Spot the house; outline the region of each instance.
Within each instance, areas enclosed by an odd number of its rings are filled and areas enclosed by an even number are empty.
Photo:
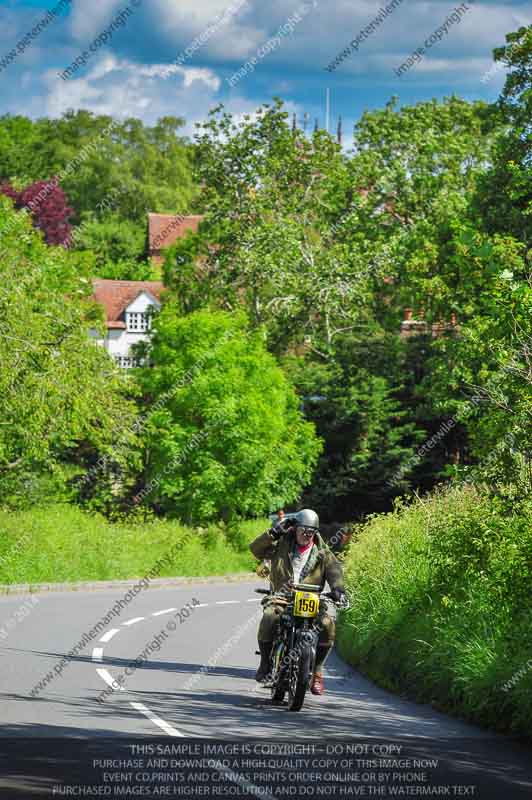
[[[91,336],[114,358],[119,366],[126,368],[136,366],[136,360],[131,351],[132,345],[148,339],[152,314],[161,308],[161,293],[164,287],[161,281],[127,281],[97,279],[93,281],[93,300],[104,308],[106,331],[104,338],[94,329],[90,331]]]
[[[161,308],[161,293],[164,287],[161,281],[128,281],[97,279],[93,280],[93,294],[92,299],[104,308],[106,331],[104,338],[94,329],[90,332],[92,337],[105,348],[121,367],[128,368],[135,366],[136,361],[131,349],[133,344],[148,339],[152,315]],[[197,231],[202,215],[163,214],[148,213],[148,254],[154,264],[159,267],[164,261],[164,251],[190,230]]]
[[[438,338],[450,332],[457,333],[459,329],[456,312],[451,313],[450,320],[435,322],[429,325],[425,319],[424,310],[420,310],[418,314],[418,318],[414,318],[412,309],[408,308],[404,310],[404,318],[401,324],[400,335],[402,339],[417,335],[429,335],[433,338]]]
[[[202,215],[190,215],[186,216],[179,214],[174,215],[153,213],[148,213],[148,251],[149,257],[154,265],[161,266],[164,261],[164,257],[163,250],[174,244],[178,239],[184,237],[189,230],[196,232],[202,219]]]

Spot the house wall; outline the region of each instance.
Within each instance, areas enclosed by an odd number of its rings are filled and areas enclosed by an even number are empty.
[[[126,312],[134,312],[139,313],[145,312],[148,308],[153,307],[157,310],[160,306],[159,304],[155,303],[151,297],[145,292],[143,292],[127,307]]]
[[[148,341],[150,337],[149,332],[142,332],[128,331],[125,329],[108,328],[104,338],[101,337],[96,330],[91,329],[88,334],[95,339],[112,357],[119,360],[120,366],[128,367],[134,365],[123,360],[131,356],[131,352],[132,345],[142,341]],[[152,306],[157,311],[161,306],[154,302],[152,298],[146,293],[141,293],[128,307],[125,312],[140,313],[144,313]]]

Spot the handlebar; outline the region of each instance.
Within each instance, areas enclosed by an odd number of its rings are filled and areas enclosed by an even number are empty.
[[[341,603],[332,599],[331,592],[324,593],[320,592],[321,588],[322,587],[302,584],[301,584],[290,587],[292,591],[315,591],[320,593],[321,597],[329,599],[338,607],[342,609],[348,609],[350,605],[347,593],[345,596],[345,600]],[[254,592],[269,596],[277,594],[270,589],[256,588]]]

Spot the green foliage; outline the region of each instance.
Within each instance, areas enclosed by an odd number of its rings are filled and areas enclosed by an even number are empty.
[[[495,61],[509,69],[499,106],[500,113],[504,126],[493,153],[493,164],[481,184],[475,201],[481,212],[484,224],[490,232],[510,233],[530,248],[532,241],[532,131],[530,123],[532,116],[532,24],[506,35],[506,45],[494,51]]]
[[[345,172],[344,158],[339,147],[322,131],[309,140],[299,132],[291,132],[281,103],[260,107],[255,119],[245,116],[239,124],[220,107],[212,111],[209,121],[201,126],[197,138],[196,175],[203,188],[201,206],[206,215],[200,230],[202,266],[196,277],[207,289],[208,298],[227,310],[244,306],[253,327],[265,324],[271,350],[281,352],[288,344],[310,338],[315,347],[329,346],[340,332],[350,329],[364,317],[367,281],[362,273],[360,254],[354,249],[348,250],[332,241],[328,198],[330,183],[335,184]],[[179,248],[173,270],[169,264],[166,271],[167,282],[177,287],[182,271],[182,258],[190,262]]]
[[[126,520],[110,523],[97,513],[88,514],[73,506],[59,504],[22,512],[0,511],[0,584],[109,580],[140,578],[151,572],[155,564],[170,553],[175,552],[175,557],[168,563],[163,564],[158,577],[220,575],[252,571],[255,561],[248,550],[236,550],[229,543],[222,528],[212,527],[203,530],[187,528],[175,521],[152,520],[142,523],[131,516]],[[245,523],[242,534],[247,543],[267,527],[267,520],[254,519]]]
[[[188,231],[186,235],[166,250],[163,271],[165,285],[172,288],[172,300],[182,313],[187,314],[205,308],[216,307],[215,297],[211,285],[210,277],[205,263],[209,253],[209,246],[203,235],[199,232]]]
[[[323,362],[310,357],[290,356],[284,360],[285,371],[292,377],[303,400],[305,415],[316,424],[318,435],[324,439],[325,445],[314,480],[305,497],[305,504],[316,507],[324,519],[352,519],[377,510],[385,510],[399,487],[389,483],[397,473],[405,470],[413,453],[413,445],[424,438],[424,431],[416,426],[413,408],[408,409],[405,395],[409,392],[403,382],[409,366],[406,352],[398,336],[387,335],[375,325],[372,337],[347,335],[338,337],[330,360]]]
[[[154,278],[152,265],[145,259],[146,251],[146,227],[134,222],[122,219],[116,214],[109,214],[103,220],[93,219],[86,219],[80,229],[80,234],[76,241],[77,250],[90,251],[94,257],[96,274],[101,278],[120,280],[149,280]]]
[[[415,486],[425,491],[443,476],[447,463],[469,464],[482,457],[512,425],[492,424],[497,412],[493,407],[487,414],[488,437],[473,415],[456,423],[453,432],[421,459],[415,457],[416,448],[467,402],[470,385],[482,383],[476,368],[490,361],[489,353],[473,353],[472,339],[499,351],[513,348],[510,324],[502,329],[500,307],[508,299],[505,289],[509,273],[515,290],[512,314],[525,293],[528,277],[520,244],[510,237],[482,232],[472,200],[505,124],[501,116],[485,104],[452,97],[399,108],[395,98],[384,109],[364,113],[355,130],[355,150],[348,156],[322,131],[309,138],[291,128],[281,102],[262,107],[254,120],[249,117],[237,122],[219,106],[197,135],[196,177],[202,183],[205,218],[198,234],[179,243],[166,260],[165,276],[185,314],[200,307],[246,308],[252,326],[265,326],[269,349],[279,356],[293,355],[289,368],[305,404],[305,412],[316,424],[326,443],[310,498],[327,515],[349,514],[350,505],[362,513],[383,509],[395,494]],[[424,314],[428,334],[399,346],[395,343],[405,307]],[[449,322],[453,313],[459,318],[459,336],[431,337],[431,325]],[[521,380],[520,442],[525,448],[526,380]],[[316,404],[304,399],[315,394],[328,398]],[[388,348],[388,359],[379,354]]]
[[[512,685],[508,684],[528,662],[532,612],[530,585],[532,574],[532,504],[524,503],[509,510],[489,495],[469,488],[442,492],[408,507],[398,506],[394,513],[371,518],[358,532],[345,561],[348,586],[352,589],[352,608],[340,619],[339,644],[342,655],[384,685],[491,727],[531,736],[532,732],[532,670],[526,670]]]
[[[378,285],[374,294],[375,314],[386,326],[398,327],[404,307],[424,312],[428,323],[449,319],[452,310],[463,315],[463,293],[470,301],[472,287],[462,283],[453,263],[450,244],[467,211],[468,198],[474,188],[476,178],[485,168],[496,123],[483,103],[472,103],[453,97],[440,102],[435,100],[397,108],[394,98],[384,109],[365,113],[356,127],[355,136],[356,151],[349,163],[348,186],[363,189],[364,193],[341,227],[340,235],[349,245],[367,238],[372,245],[366,250],[380,253],[386,269],[387,280]]]
[[[303,420],[295,393],[272,356],[266,352],[261,332],[248,332],[244,317],[220,312],[200,311],[181,317],[173,305],[168,303],[154,321],[154,332],[149,357],[152,366],[140,370],[138,380],[148,406],[163,396],[166,401],[150,413],[143,435],[145,447],[144,497],[160,511],[176,514],[185,521],[213,520],[220,516],[226,520],[268,512],[296,499],[303,485],[309,481],[320,447],[311,424]]]
[[[175,213],[187,211],[195,193],[191,175],[191,146],[177,133],[184,124],[182,118],[163,117],[152,127],[145,126],[140,120],[131,118],[115,123],[110,131],[111,118],[80,110],[67,112],[59,119],[40,119],[32,123],[24,117],[3,116],[0,120],[0,179],[24,178],[26,182],[46,180],[67,170],[61,184],[80,221],[97,211],[99,203],[114,194],[118,199],[115,208],[119,217],[145,227],[147,211]],[[75,162],[76,169],[68,169]]]
[[[27,215],[14,212],[7,199],[0,197],[0,235],[3,249],[0,264],[0,345],[2,409],[0,415],[0,487],[13,498],[32,495],[20,488],[34,474],[36,480],[49,480],[59,487],[72,476],[67,465],[80,462],[75,453],[98,451],[110,446],[115,428],[131,419],[132,407],[124,397],[125,381],[105,352],[90,339],[89,330],[100,325],[100,312],[87,301],[92,288],[88,278],[90,262],[81,255],[70,254],[62,248],[46,246],[39,233],[32,228]]]
[[[133,487],[159,512],[200,520],[223,516],[237,542],[236,518],[295,500],[304,486],[306,501],[318,505],[323,516],[351,518],[388,507],[395,494],[429,490],[438,480],[458,477],[488,487],[496,497],[516,501],[532,492],[531,385],[530,156],[531,26],[509,34],[494,58],[510,69],[500,101],[492,106],[452,97],[400,107],[395,97],[383,108],[364,113],[356,126],[353,152],[345,153],[324,130],[310,136],[292,127],[280,100],[236,120],[219,105],[199,127],[194,146],[179,135],[183,120],[168,117],[149,128],[133,118],[110,126],[111,118],[72,111],[59,120],[0,119],[0,173],[17,187],[64,172],[62,183],[82,225],[70,264],[80,279],[92,274],[124,280],[156,277],[145,258],[146,211],[203,212],[203,225],[168,251],[163,272],[170,299],[154,330],[153,367],[128,383],[128,399],[141,392],[140,410],[154,410],[137,453],[143,468],[128,454],[134,438],[126,421],[110,436],[89,424],[69,440],[54,435],[45,471],[35,483],[33,495],[41,497],[48,480],[52,496],[70,497],[71,467],[90,468],[78,494],[101,509],[121,508]],[[26,481],[36,467],[23,435],[10,447]],[[398,336],[406,307],[426,328],[409,338]],[[217,366],[207,356],[229,328],[236,330]],[[313,485],[307,486],[319,455],[312,428],[304,428],[301,408],[324,442]],[[21,496],[16,470],[2,485],[11,497]],[[174,385],[199,359],[203,367],[174,393]],[[109,457],[97,480],[91,469],[102,453]],[[72,299],[71,275],[56,286]],[[56,400],[50,404],[50,418],[61,419]],[[440,436],[442,424],[451,418],[454,426]],[[81,418],[93,405],[89,391]],[[298,400],[287,384],[287,379],[297,387]],[[236,321],[243,310],[249,325]],[[17,452],[29,454],[22,465]],[[174,472],[163,472],[176,459]]]

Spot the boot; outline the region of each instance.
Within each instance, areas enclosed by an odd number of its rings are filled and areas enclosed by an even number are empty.
[[[258,643],[261,657],[261,660],[254,679],[258,682],[262,682],[267,676],[270,670],[270,659],[273,642],[267,642],[261,641]]]
[[[322,671],[323,665],[332,648],[331,646],[326,646],[318,644],[316,655],[316,660],[315,669],[310,688],[312,693],[316,695],[323,695],[325,691],[324,687],[323,670]]]
[[[314,675],[313,675],[310,689],[313,695],[323,695],[325,691],[324,686],[323,673],[315,671]]]

